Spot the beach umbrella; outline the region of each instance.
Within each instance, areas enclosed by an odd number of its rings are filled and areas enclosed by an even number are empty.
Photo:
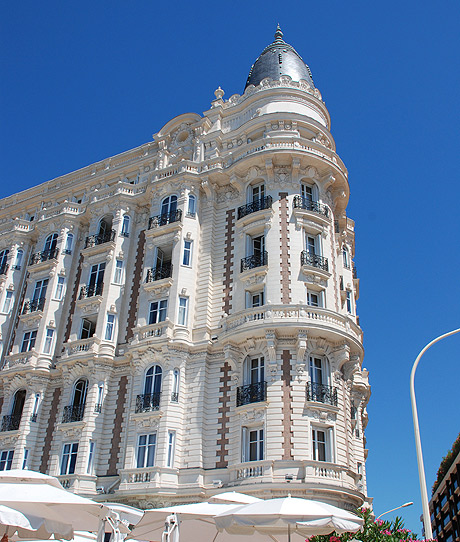
[[[8,539],[16,534],[21,538],[48,539],[52,534],[57,538],[68,540],[72,539],[73,530],[71,526],[62,522],[52,521],[29,514],[25,514],[14,509],[4,505],[0,505],[0,535],[3,541],[6,542],[5,534]]]

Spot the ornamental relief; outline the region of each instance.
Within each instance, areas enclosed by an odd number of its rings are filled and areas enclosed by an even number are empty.
[[[224,203],[238,198],[239,196],[239,192],[234,188],[230,186],[226,186],[225,188],[219,189],[216,190],[216,201],[219,203]]]

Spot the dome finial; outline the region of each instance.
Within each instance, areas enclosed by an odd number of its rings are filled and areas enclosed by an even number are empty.
[[[283,33],[281,30],[279,23],[278,22],[276,31],[274,35],[275,39],[275,42],[279,41],[283,41]]]

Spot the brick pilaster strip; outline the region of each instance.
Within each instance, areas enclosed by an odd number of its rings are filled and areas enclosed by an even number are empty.
[[[61,393],[61,388],[55,388],[52,399],[50,408],[50,412],[45,438],[45,442],[43,448],[42,458],[41,463],[39,470],[41,473],[46,474],[48,470],[48,465],[49,459],[53,436],[55,428],[56,420],[58,409]]]
[[[283,412],[283,460],[288,460],[293,459],[292,438],[292,432],[291,428],[292,420],[292,411],[290,391],[291,391],[291,361],[292,357],[289,350],[282,350],[282,390]]]
[[[288,229],[288,206],[287,193],[279,193],[280,203],[280,229],[281,271],[281,301],[283,304],[287,304],[291,303],[290,274],[289,232]]]
[[[83,261],[84,257],[81,253],[79,260],[72,295],[71,302],[68,319],[63,341],[65,344],[69,339],[71,330],[72,322],[76,304],[80,282],[82,270]]]
[[[232,278],[233,272],[232,268],[233,264],[234,234],[234,229],[235,209],[227,210],[226,215],[225,246],[224,247],[225,251],[224,260],[224,277],[223,290],[224,294],[223,299],[223,312],[229,315],[232,308],[232,294],[233,284]]]
[[[139,235],[138,245],[137,248],[134,273],[133,278],[133,284],[131,292],[131,297],[129,307],[129,312],[127,321],[126,342],[133,336],[137,315],[139,289],[141,285],[143,267],[145,239],[145,232],[143,229]]]
[[[117,472],[118,455],[120,448],[123,417],[125,409],[125,404],[128,381],[128,376],[121,376],[119,383],[119,387],[118,391],[117,404],[115,412],[114,424],[112,440],[112,444],[107,472],[107,476],[112,476],[117,475],[118,471]]]
[[[229,404],[230,400],[230,365],[226,361],[221,369],[222,376],[220,377],[220,381],[222,384],[219,389],[221,396],[219,401],[221,405],[218,410],[219,414],[218,422],[221,426],[218,430],[218,437],[217,444],[219,448],[217,452],[217,456],[219,459],[216,463],[216,468],[224,468],[228,466],[228,460],[224,458],[228,455],[227,446],[230,440],[227,438],[228,430],[229,416],[230,408]]]

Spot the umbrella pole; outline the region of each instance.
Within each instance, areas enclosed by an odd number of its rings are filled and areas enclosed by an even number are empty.
[[[288,525],[288,542],[291,542],[290,525],[289,522]]]

